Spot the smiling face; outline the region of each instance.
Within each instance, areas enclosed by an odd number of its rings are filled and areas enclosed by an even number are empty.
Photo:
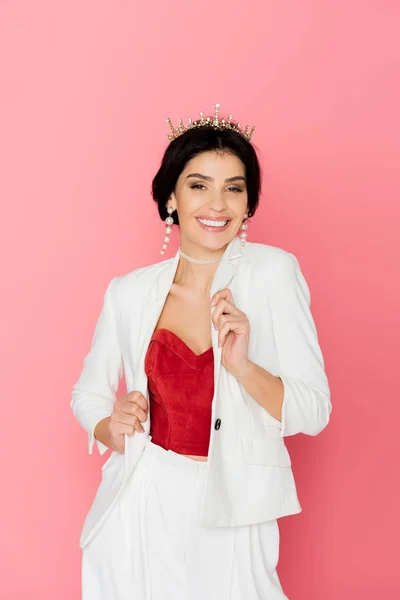
[[[188,162],[179,177],[175,189],[166,206],[177,210],[179,219],[181,246],[184,251],[193,251],[197,246],[202,249],[217,250],[225,246],[237,235],[248,207],[248,200],[246,184],[245,167],[240,159],[227,151],[206,151],[196,156]]]

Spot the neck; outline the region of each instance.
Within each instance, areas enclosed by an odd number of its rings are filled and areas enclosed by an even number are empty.
[[[218,266],[219,262],[208,264],[199,264],[191,262],[181,256],[178,265],[174,283],[203,292],[207,292],[211,287],[215,272]],[[221,258],[227,246],[214,251],[185,243],[181,240],[180,249],[187,255],[192,258],[199,259],[214,259]]]

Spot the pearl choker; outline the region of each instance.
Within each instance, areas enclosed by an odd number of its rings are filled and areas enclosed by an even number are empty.
[[[180,247],[179,248],[179,254],[184,258],[189,261],[193,263],[200,264],[210,264],[219,262],[221,260],[222,256],[215,259],[196,259],[191,257],[187,255],[182,251]]]

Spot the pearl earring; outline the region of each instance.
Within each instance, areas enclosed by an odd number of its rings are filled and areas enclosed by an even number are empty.
[[[162,256],[167,248],[168,244],[170,240],[169,234],[171,234],[172,230],[171,224],[172,225],[174,221],[172,217],[170,216],[174,211],[174,209],[168,206],[167,211],[169,215],[165,220],[165,225],[166,223],[164,242],[161,249],[160,253]]]
[[[239,237],[241,240],[241,247],[245,246],[247,235],[246,231],[248,227],[248,223],[244,222],[243,222],[240,228],[242,230],[239,236]],[[243,218],[246,219],[248,218],[248,214],[246,213],[245,213]]]

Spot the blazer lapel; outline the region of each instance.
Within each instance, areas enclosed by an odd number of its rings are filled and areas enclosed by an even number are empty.
[[[166,265],[150,288],[142,304],[140,326],[135,343],[140,348],[138,360],[135,366],[135,388],[148,398],[147,379],[144,368],[145,357],[153,332],[161,314],[166,300],[175,277],[180,258],[179,249],[173,258]],[[210,301],[215,292],[228,286],[236,272],[239,259],[243,255],[243,250],[240,245],[241,239],[236,236],[227,246],[215,272],[210,292]],[[214,356],[214,371],[215,383],[218,379],[221,357],[221,350],[218,346],[218,333],[211,324],[211,333]],[[151,415],[149,411],[149,417],[143,424],[144,432],[140,434],[136,432],[134,437],[142,436],[147,438],[150,428]],[[210,306],[210,313],[215,308]]]

